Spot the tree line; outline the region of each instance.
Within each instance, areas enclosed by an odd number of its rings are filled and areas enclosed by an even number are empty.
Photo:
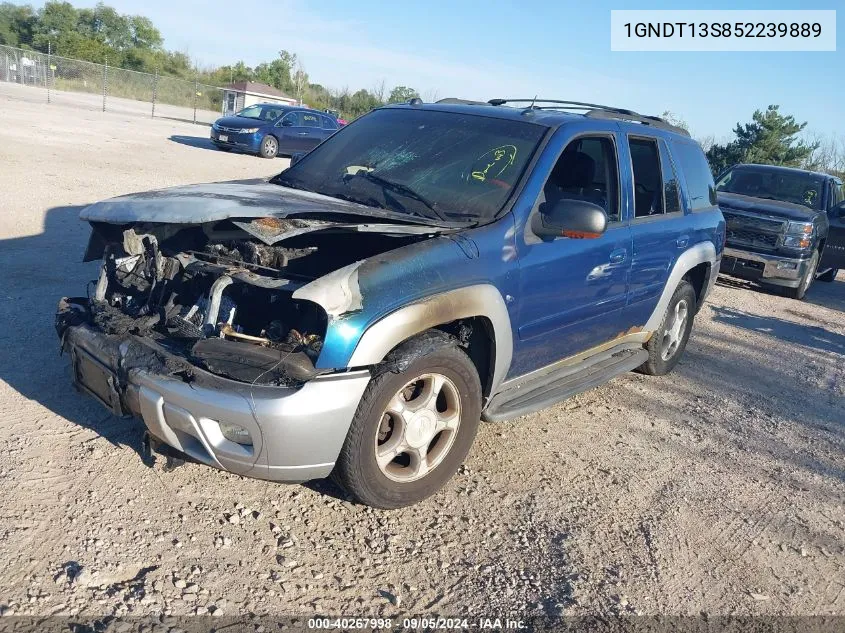
[[[30,5],[18,5],[8,2],[0,3],[0,44],[29,49],[45,53],[50,49],[55,55],[98,63],[108,62],[112,66],[149,73],[157,71],[162,74],[221,87],[232,82],[251,81],[270,85],[315,108],[335,110],[349,120],[385,103],[406,101],[420,95],[412,88],[398,85],[387,92],[384,81],[369,90],[331,89],[311,81],[297,54],[282,49],[276,59],[250,67],[243,62],[212,68],[198,68],[186,53],[165,49],[163,36],[148,17],[123,14],[100,2],[93,8],[77,8],[65,1],[50,0],[37,10]]]

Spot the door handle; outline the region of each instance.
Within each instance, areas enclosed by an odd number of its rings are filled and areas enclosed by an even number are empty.
[[[609,260],[611,264],[618,264],[624,262],[627,256],[627,251],[624,249],[618,249],[611,252],[610,255]]]
[[[297,133],[301,136],[307,136],[308,134],[308,132],[299,132],[301,133]]]
[[[684,236],[680,236],[676,241],[676,244],[678,248],[685,248],[688,246],[689,242],[689,236],[683,235]]]

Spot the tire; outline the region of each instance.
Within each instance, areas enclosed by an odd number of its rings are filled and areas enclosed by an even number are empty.
[[[815,278],[816,269],[817,269],[820,257],[819,251],[815,251],[811,258],[810,265],[796,288],[784,288],[783,293],[786,297],[801,301],[805,296]]]
[[[648,360],[636,370],[641,373],[658,376],[665,375],[672,371],[682,355],[690,335],[697,308],[697,300],[693,286],[684,278],[679,284],[670,301],[661,323],[648,342],[645,347],[649,355]],[[681,323],[677,324],[677,318],[684,318]]]
[[[834,281],[838,273],[838,269],[831,269],[816,277],[818,281],[829,283]]]
[[[465,353],[455,346],[444,346],[422,354],[415,354],[408,364],[398,372],[385,372],[373,378],[365,391],[351,425],[333,474],[335,480],[361,503],[378,508],[393,509],[415,504],[436,492],[453,476],[467,455],[475,437],[480,419],[482,395],[480,381],[474,365]],[[444,379],[431,409],[422,405],[435,391],[436,375]],[[447,418],[455,428],[437,431],[438,426]],[[410,417],[410,422],[402,422],[403,416],[395,413],[397,407]],[[432,464],[425,474],[419,475],[425,463]],[[427,459],[411,459],[424,451]],[[380,465],[376,458],[380,453],[383,457]]]
[[[277,139],[268,133],[263,139],[260,146],[259,153],[262,158],[275,158],[278,152],[279,145]]]

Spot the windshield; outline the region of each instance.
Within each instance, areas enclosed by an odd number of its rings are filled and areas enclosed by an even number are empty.
[[[283,115],[285,110],[277,106],[267,105],[252,105],[236,113],[236,116],[264,121],[272,121]]]
[[[404,109],[384,109],[374,111],[346,127],[309,153],[298,163],[273,179],[275,183],[351,200],[405,214],[443,221],[483,222],[493,219],[503,206],[520,179],[546,128],[529,122],[426,110]]]
[[[788,202],[803,205],[815,210],[821,209],[822,200],[823,182],[821,178],[808,173],[792,172],[762,168],[758,169],[742,167],[732,169],[720,178],[716,186],[717,191]]]

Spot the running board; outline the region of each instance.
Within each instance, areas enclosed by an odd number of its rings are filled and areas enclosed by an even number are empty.
[[[618,375],[633,370],[648,360],[648,352],[641,347],[634,349],[611,350],[587,359],[578,364],[565,366],[505,390],[493,397],[482,415],[485,421],[500,421],[525,415],[541,410],[577,394],[601,385]]]

